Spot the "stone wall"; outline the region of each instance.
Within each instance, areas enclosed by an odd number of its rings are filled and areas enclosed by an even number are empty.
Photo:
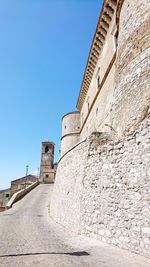
[[[51,201],[51,214],[54,219],[61,224],[70,229],[76,232],[80,232],[80,198],[82,194],[82,180],[83,180],[87,156],[87,142],[83,141],[68,153],[64,155],[58,164],[55,180],[54,187],[54,192]]]
[[[150,111],[149,114],[134,132],[132,132],[122,140],[117,142],[110,141],[107,137],[102,139],[103,135],[99,134],[94,135],[86,141],[81,143],[67,153],[67,154],[59,161],[51,204],[51,216],[59,223],[71,230],[103,241],[137,253],[150,257],[150,167]]]
[[[120,14],[119,27],[119,33],[118,42],[116,63],[114,88],[112,109],[111,114],[111,124],[114,130],[117,132],[119,137],[123,136],[140,121],[144,117],[147,112],[150,105],[150,81],[149,70],[150,48],[150,3],[147,1],[139,0],[133,1],[129,0],[125,0],[123,3]]]
[[[106,39],[94,70],[94,73],[90,84],[81,111],[81,130],[80,137],[81,139],[85,138],[90,135],[94,131],[101,131],[103,128],[103,131],[110,131],[110,128],[105,124],[110,125],[110,115],[112,103],[113,95],[113,87],[115,72],[115,56],[116,50],[115,35],[116,31],[115,14],[114,14],[109,26],[109,29],[107,33]],[[99,79],[99,87],[98,84],[98,77]]]

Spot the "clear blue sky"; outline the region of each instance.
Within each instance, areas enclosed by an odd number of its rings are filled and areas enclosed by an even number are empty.
[[[61,119],[64,114],[68,112],[76,109],[76,103],[91,43],[95,30],[102,3],[102,0],[1,0],[0,3],[0,189],[9,187],[11,180],[16,179],[25,175],[25,165],[29,165],[29,173],[34,173],[38,168],[40,164],[41,148],[41,142],[45,140],[51,140],[55,142],[55,160],[59,158],[59,153],[61,133]]]

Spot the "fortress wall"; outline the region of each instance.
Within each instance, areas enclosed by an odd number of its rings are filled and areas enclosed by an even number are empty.
[[[112,111],[112,125],[113,127],[120,137],[124,135],[140,121],[146,113],[150,104],[150,81],[149,70],[150,48],[150,4],[148,4],[148,1],[138,0],[134,1],[126,0],[123,3],[120,14],[119,25],[119,33],[117,53],[116,64],[115,78]]]
[[[77,146],[63,157],[59,163],[54,188],[51,205],[51,216],[59,223],[71,230],[103,241],[104,242],[116,245],[122,248],[150,257],[150,168],[150,111],[149,114],[143,121],[135,132],[131,132],[124,140],[117,142],[110,142],[102,143],[101,135],[98,134]]]
[[[113,82],[115,70],[115,66],[113,65],[109,74],[100,92],[97,97],[95,102],[93,106],[86,122],[81,132],[81,139],[82,139],[89,136],[93,131],[105,131],[109,132],[111,131],[109,126],[111,125],[110,118],[111,109],[113,92]]]
[[[88,91],[83,104],[81,111],[81,139],[85,138],[90,135],[94,131],[101,131],[103,128],[103,131],[110,131],[109,127],[104,125],[106,124],[110,125],[110,116],[112,101],[113,91],[113,87],[115,72],[115,58],[116,48],[115,35],[117,30],[115,20],[115,14],[110,23],[109,27],[103,47],[96,65],[92,79],[88,89]],[[99,88],[97,83],[97,81],[99,77]]]
[[[72,230],[72,231],[79,232],[80,230],[80,198],[82,194],[82,180],[84,176],[85,167],[87,158],[87,143],[83,142],[78,145],[64,156],[58,164],[55,180],[53,194],[51,200],[51,208],[50,206],[51,215],[55,221]]]
[[[80,136],[79,137],[80,127],[80,115],[79,111],[76,111],[68,113],[67,114],[63,116],[62,121],[62,130],[61,147],[61,157],[67,151],[74,145],[79,142]]]
[[[62,156],[73,146],[77,143],[79,142],[80,136],[78,132],[75,134],[70,134],[63,137],[61,141],[61,156]]]

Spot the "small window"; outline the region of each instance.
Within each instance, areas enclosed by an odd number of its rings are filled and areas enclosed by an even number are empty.
[[[99,89],[100,85],[100,75],[98,75],[97,80],[97,89]]]
[[[90,97],[88,96],[86,101],[88,112],[90,108],[90,104],[89,101]]]
[[[66,125],[65,124],[64,129],[66,129]]]
[[[7,198],[9,198],[9,194],[7,192],[6,197]]]
[[[96,84],[95,85],[97,90],[99,90],[100,86],[100,67],[99,67],[96,74],[95,79],[96,77]]]
[[[115,45],[117,50],[118,44],[118,37],[119,33],[118,35],[118,30],[117,30],[114,36],[115,40]]]
[[[44,176],[47,178],[49,178],[49,175],[47,174]]]

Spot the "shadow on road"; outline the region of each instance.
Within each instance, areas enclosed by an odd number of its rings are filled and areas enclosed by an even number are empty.
[[[0,255],[0,258],[15,257],[29,256],[44,255],[62,255],[77,256],[89,256],[90,254],[88,252],[84,251],[78,251],[76,252],[69,253],[65,253],[49,252],[33,253],[16,254]]]

